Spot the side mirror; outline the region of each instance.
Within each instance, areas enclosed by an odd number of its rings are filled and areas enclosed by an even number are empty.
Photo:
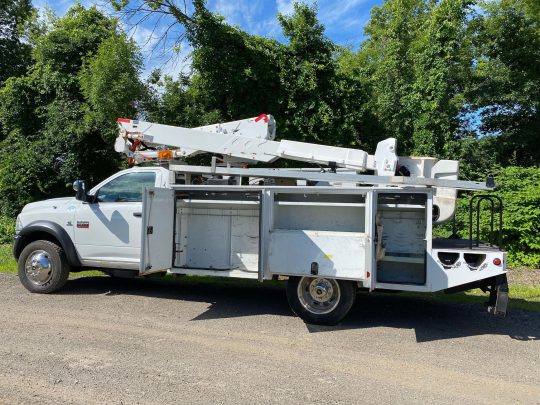
[[[86,184],[84,180],[76,180],[73,184],[73,188],[76,193],[76,200],[87,202],[89,201],[89,197],[86,192]]]

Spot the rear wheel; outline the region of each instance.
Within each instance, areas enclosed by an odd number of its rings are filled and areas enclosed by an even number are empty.
[[[56,291],[64,286],[69,276],[70,267],[64,252],[62,248],[56,244],[52,242],[44,240],[38,240],[27,245],[22,251],[18,261],[18,275],[21,282],[25,288],[34,293],[50,293]]]
[[[320,277],[290,277],[287,286],[287,296],[289,304],[294,312],[306,322],[309,323],[327,325],[334,325],[343,319],[347,314],[354,303],[356,295],[356,287],[354,282]]]

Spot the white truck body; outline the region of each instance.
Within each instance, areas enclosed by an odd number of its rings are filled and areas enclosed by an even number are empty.
[[[431,237],[434,223],[446,222],[454,213],[457,188],[488,190],[485,184],[457,180],[458,162],[423,158],[396,158],[394,139],[380,143],[375,156],[319,145],[309,149],[307,144],[274,141],[275,123],[270,118],[262,128],[258,118],[193,129],[178,128],[122,119],[122,131],[114,147],[137,159],[139,141],[129,146],[134,140],[180,146],[174,156],[226,150],[232,160],[221,166],[189,166],[184,163],[162,167],[136,167],[118,172],[83,194],[85,198],[62,198],[27,204],[18,217],[15,255],[18,259],[32,241],[44,238],[61,246],[72,270],[98,268],[107,271],[137,271],[141,276],[166,271],[176,274],[247,278],[262,281],[284,276],[300,281],[297,291],[312,300],[312,313],[302,317],[312,322],[331,323],[343,317],[324,318],[338,288],[345,294],[351,283],[367,291],[392,290],[425,292],[461,290],[479,287],[491,290],[490,302],[494,313],[504,314],[506,310],[506,253],[493,244],[473,244],[472,239],[440,239]],[[341,156],[342,171],[316,172],[311,169],[246,169],[231,166],[234,159],[241,159],[246,149],[251,160],[273,161],[280,154],[297,160],[321,163],[330,156]],[[30,281],[41,281],[40,268],[50,264],[41,249],[20,259],[19,276],[30,275]],[[412,176],[393,176],[398,164],[406,164]],[[376,176],[356,173],[367,169],[375,170]],[[306,308],[305,297],[298,301]],[[243,127],[241,135],[234,131]]]
[[[90,190],[89,195],[99,195],[99,190],[117,179],[139,173],[153,173],[154,183],[147,186],[140,201],[99,201],[88,203],[67,197],[28,204],[17,218],[18,230],[45,218],[60,225],[71,238],[82,267],[138,270],[142,275],[166,270],[172,273],[226,276],[267,280],[279,275],[310,275],[312,262],[318,265],[318,274],[356,281],[369,290],[388,289],[429,292],[442,290],[505,273],[506,254],[495,247],[469,249],[463,241],[446,247],[432,236],[432,191],[427,188],[358,187],[354,188],[314,187],[176,185],[171,183],[173,172],[160,167],[138,167],[122,171],[105,180]],[[442,252],[460,254],[454,265],[445,268],[438,256]],[[385,252],[377,254],[376,225],[379,218]],[[471,258],[484,258],[480,266]],[[495,258],[501,258],[501,265],[492,264]],[[470,254],[471,265],[463,257]],[[146,231],[152,226],[152,234]]]

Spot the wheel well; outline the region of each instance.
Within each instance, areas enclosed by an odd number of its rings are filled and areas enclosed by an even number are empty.
[[[25,242],[26,240],[25,246],[32,242],[36,241],[37,240],[46,240],[54,243],[60,246],[62,246],[61,245],[57,238],[51,234],[43,231],[36,231],[25,237]]]
[[[70,236],[65,229],[55,222],[46,220],[38,220],[26,225],[15,238],[14,253],[15,258],[18,259],[24,247],[37,240],[46,240],[56,244],[62,248],[67,257],[69,264],[73,267],[80,267],[81,265],[76,249]]]
[[[18,258],[24,248],[31,243],[38,240],[46,240],[54,243],[58,245],[58,246],[62,246],[58,239],[50,233],[43,231],[35,231],[24,236],[23,242],[17,248],[16,254],[16,258]]]

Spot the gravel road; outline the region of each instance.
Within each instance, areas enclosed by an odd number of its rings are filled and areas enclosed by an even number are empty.
[[[289,312],[283,288],[254,284],[238,286],[229,281],[212,285],[205,282],[168,282],[156,279],[117,280],[106,277],[83,277],[70,280],[61,294],[37,295],[25,291],[14,274],[0,274],[0,403],[198,403],[202,404],[217,403],[395,403],[540,403],[540,313],[512,311],[506,319],[491,318],[480,306],[432,302],[398,295],[360,295],[350,316],[338,327],[309,327]]]

